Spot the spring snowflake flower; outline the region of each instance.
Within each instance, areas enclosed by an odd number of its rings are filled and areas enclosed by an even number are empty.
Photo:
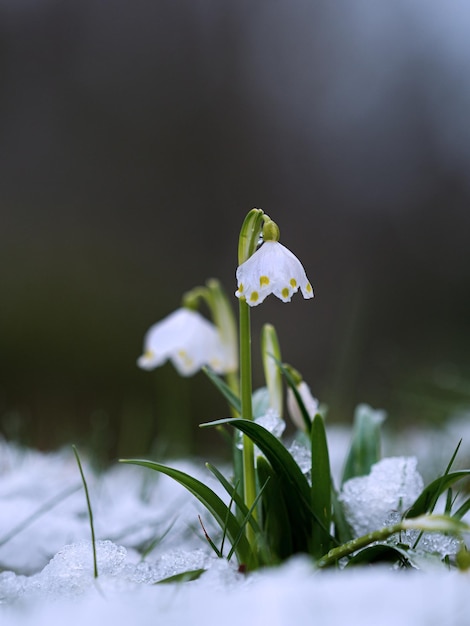
[[[308,280],[304,269],[301,263],[293,253],[277,241],[268,240],[246,261],[239,266],[236,273],[238,288],[235,295],[239,298],[244,297],[250,306],[255,306],[263,302],[268,295],[273,293],[284,302],[290,302],[292,295],[300,289],[305,299],[312,298],[314,294],[311,284]]]
[[[147,370],[154,369],[170,359],[181,376],[191,376],[204,366],[208,365],[218,373],[224,373],[231,370],[233,366],[230,356],[220,337],[216,327],[197,312],[186,308],[180,308],[150,328],[144,337],[144,352],[137,362],[138,366]]]

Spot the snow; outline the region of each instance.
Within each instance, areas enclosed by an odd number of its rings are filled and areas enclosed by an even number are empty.
[[[382,527],[398,522],[401,516],[416,500],[424,487],[423,480],[417,470],[417,459],[413,457],[390,457],[383,459],[372,466],[370,474],[350,479],[343,486],[339,499],[343,504],[347,521],[357,537],[364,535]]]
[[[274,626],[319,623],[325,626],[347,622],[373,626],[467,624],[470,610],[469,574],[450,570],[443,566],[422,571],[397,571],[383,566],[317,571],[307,557],[297,556],[281,566],[245,575],[238,572],[236,563],[217,558],[206,543],[197,518],[199,513],[209,534],[216,532],[209,515],[191,495],[169,478],[145,468],[119,464],[99,474],[82,458],[90,494],[97,538],[98,579],[93,577],[93,554],[85,499],[72,451],[43,454],[0,441],[0,565],[0,623],[9,626],[52,626],[59,624],[89,626],[162,623],[166,626],[193,624],[209,626],[264,623]],[[342,498],[347,502],[350,519],[358,532],[386,523],[392,513],[407,508],[422,485],[419,469],[422,459],[395,456],[377,463],[369,476],[353,479],[344,484]],[[198,477],[222,495],[217,483],[202,462],[185,460],[170,464]],[[344,430],[328,430],[334,475],[339,475],[339,457],[335,442],[342,449],[347,438]],[[154,584],[161,580],[183,571],[205,569],[199,579],[183,583]],[[448,550],[456,550],[451,538],[428,535],[442,552],[444,540],[449,542]],[[361,519],[357,511],[365,506],[371,518]],[[150,549],[145,557],[140,556],[145,545]],[[155,537],[161,537],[154,548],[150,544]]]

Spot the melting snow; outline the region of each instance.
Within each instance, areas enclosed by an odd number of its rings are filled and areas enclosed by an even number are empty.
[[[98,579],[93,578],[93,557],[85,499],[72,453],[43,454],[21,450],[0,441],[0,623],[9,626],[52,626],[65,623],[69,626],[140,625],[162,623],[166,626],[196,624],[210,626],[264,623],[273,626],[319,623],[325,626],[346,622],[377,626],[449,624],[466,626],[470,612],[469,575],[442,568],[428,571],[398,572],[382,567],[358,568],[347,571],[316,571],[307,557],[296,557],[280,567],[245,576],[237,571],[236,564],[215,557],[204,539],[196,516],[201,513],[208,534],[216,532],[208,514],[192,496],[169,478],[135,466],[117,466],[97,476],[85,463],[97,534]],[[423,485],[415,458],[395,456],[375,465],[370,475],[346,482],[341,497],[347,506],[349,521],[359,534],[389,522],[390,515],[407,509]],[[222,495],[216,481],[202,463],[185,461],[171,464],[200,478]],[[201,577],[191,582],[159,585],[155,582],[183,571],[205,569]],[[334,441],[344,442],[344,434],[329,433],[332,460],[337,458]],[[453,542],[452,538],[428,536],[442,552],[442,541]],[[151,545],[156,536],[161,539],[155,547]],[[145,558],[140,557],[143,549],[149,550]],[[36,511],[42,513],[33,519],[29,518]],[[455,545],[449,544],[448,551],[455,551]],[[366,517],[358,513],[367,509]]]

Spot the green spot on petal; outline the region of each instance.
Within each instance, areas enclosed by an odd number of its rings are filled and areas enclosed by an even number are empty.
[[[250,297],[250,301],[255,302],[257,301],[259,297],[258,292],[254,291],[251,295]]]
[[[290,288],[286,287],[282,289],[281,293],[284,298],[288,298],[289,294],[289,289]]]
[[[294,288],[296,288],[297,284],[297,281],[293,278],[291,278],[290,281],[291,286]]]
[[[260,287],[263,287],[263,285],[269,285],[270,281],[269,277],[264,275],[260,277]]]
[[[310,293],[311,291],[312,293],[312,288],[310,283],[307,283],[306,287],[306,291]]]

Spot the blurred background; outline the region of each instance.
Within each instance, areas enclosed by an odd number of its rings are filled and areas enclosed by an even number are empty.
[[[226,415],[225,405],[203,374],[180,380],[170,364],[149,373],[135,367],[147,328],[179,306],[182,293],[215,275],[234,294],[238,230],[251,207],[263,208],[280,225],[282,241],[301,258],[317,297],[305,303],[299,295],[288,306],[271,297],[253,312],[255,384],[261,385],[257,333],[266,320],[277,325],[284,359],[301,370],[316,396],[329,405],[329,420],[349,423],[357,401],[388,410],[390,424],[435,423],[470,405],[470,121],[470,9],[467,1],[413,0],[291,0],[287,1],[145,0],[0,0],[0,198],[0,427],[5,437],[44,449],[81,441],[105,457],[146,453],[156,444],[170,454],[218,451],[219,440],[196,424]]]

